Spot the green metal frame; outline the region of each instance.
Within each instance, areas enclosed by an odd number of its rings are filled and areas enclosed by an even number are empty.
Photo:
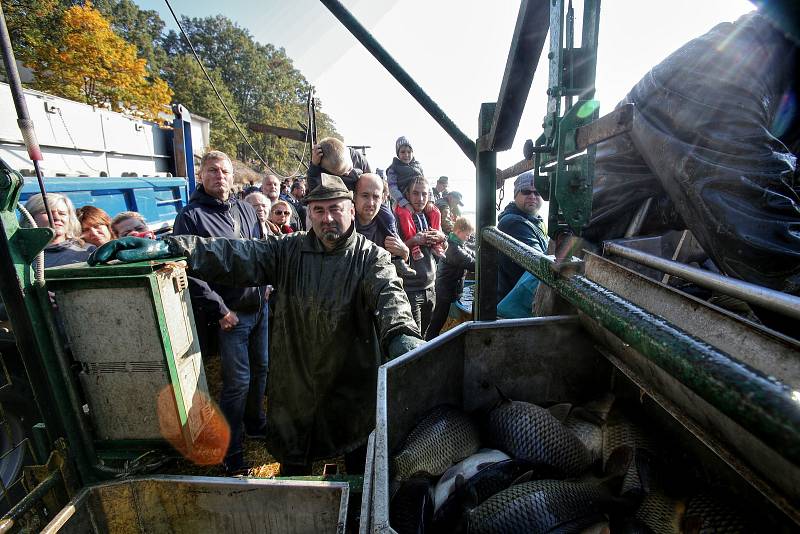
[[[554,289],[561,296],[667,372],[740,425],[796,463],[800,463],[800,407],[789,388],[736,361],[721,352],[581,276],[581,262],[567,258],[558,263],[554,257],[542,255],[494,228],[497,180],[511,177],[495,169],[496,147],[508,144],[516,129],[514,118],[493,116],[509,106],[484,103],[479,114],[479,135],[473,154],[465,149],[462,132],[445,129],[476,165],[478,247],[477,286],[473,308],[476,321],[496,320],[496,280],[498,251],[506,255]],[[574,47],[574,19],[570,0],[566,15],[565,37],[565,0],[544,1],[522,0],[505,74],[519,72],[512,59],[524,57],[517,48],[537,46],[533,37],[538,26],[526,18],[542,18],[541,6],[548,6],[550,35],[548,109],[543,125],[544,132],[532,146],[531,155],[511,168],[516,172],[535,169],[537,186],[551,199],[549,234],[556,238],[569,233],[579,234],[591,214],[594,144],[629,130],[636,114],[632,106],[625,106],[598,120],[599,103],[593,101],[599,25],[600,0],[584,0],[582,46]],[[414,97],[423,91],[394,61],[389,66],[373,50],[384,50],[354,18],[335,0],[321,0],[360,39]],[[509,84],[505,77],[497,104],[512,98],[527,100],[530,84]],[[494,137],[499,119],[514,127],[503,129],[504,142],[498,143]],[[422,104],[427,110],[442,113],[438,106]],[[534,71],[537,63],[528,61],[526,67]],[[567,113],[560,115],[563,98]],[[523,31],[529,32],[528,39],[520,38]],[[435,116],[441,124],[451,122]],[[506,92],[514,85],[515,95]],[[522,112],[519,103],[511,107]],[[585,149],[584,155],[570,157]]]
[[[800,404],[793,398],[791,389],[777,381],[771,380],[706,343],[690,335],[662,319],[644,310],[579,274],[562,275],[555,271],[555,258],[542,254],[493,227],[485,232],[482,240],[504,254],[558,292],[566,300],[666,371],[722,412],[794,462],[800,464]]]
[[[162,357],[166,359],[169,377],[173,384],[179,381],[179,375],[173,359],[166,357],[174,351],[171,345],[164,307],[160,297],[160,291],[153,262],[141,262],[132,264],[117,264],[77,269],[73,268],[58,268],[46,270],[46,275],[49,287],[54,290],[66,289],[71,290],[121,288],[145,288],[153,295],[152,310],[160,333]],[[188,438],[187,431],[188,416],[181,391],[175,388],[173,397],[184,437]],[[130,446],[135,445],[135,448],[152,448],[152,440],[124,440]],[[113,447],[114,441],[96,441],[97,445]],[[162,443],[161,448],[165,447],[167,443]],[[114,273],[113,279],[108,276]]]
[[[73,401],[78,397],[65,377],[69,375],[68,368],[60,357],[56,326],[52,316],[50,300],[45,286],[34,283],[34,274],[31,265],[36,256],[52,238],[53,232],[48,228],[20,228],[15,213],[24,178],[0,161],[0,253],[11,259],[11,263],[1,262],[3,271],[0,284],[0,292],[15,330],[15,336],[34,394],[36,403],[44,420],[51,445],[61,435],[65,435],[72,448],[72,458],[82,479],[94,482],[96,473],[92,467],[91,441],[88,436],[80,411],[81,404]],[[6,272],[13,265],[13,273]]]

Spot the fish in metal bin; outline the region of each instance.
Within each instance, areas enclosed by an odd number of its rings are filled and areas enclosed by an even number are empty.
[[[428,527],[431,523],[433,511],[433,498],[431,481],[427,478],[412,478],[401,483],[391,498],[389,519],[390,525],[398,534],[423,534],[430,531]]]
[[[590,455],[593,464],[602,458],[603,442],[603,430],[615,399],[614,394],[609,394],[571,410],[564,421],[564,425],[575,434],[586,447]]]
[[[461,410],[449,405],[443,405],[435,408],[419,422],[406,438],[398,453],[392,458],[394,480],[405,480],[416,474],[422,473],[432,476],[438,476],[444,473],[450,466],[475,453],[479,449],[480,443],[479,430],[471,418]]]
[[[578,532],[604,521],[606,512],[629,506],[628,501],[615,497],[605,484],[593,481],[538,480],[511,486],[490,498],[480,505],[467,513],[465,518],[466,532],[473,534],[500,533],[507,534],[518,533],[533,534]]]
[[[744,518],[731,506],[709,493],[703,492],[691,498],[688,503],[684,517],[683,524],[684,532],[703,534],[742,534],[753,531],[748,527]]]
[[[558,419],[547,410],[534,404],[504,399],[488,413],[487,434],[494,447],[506,452],[514,458],[525,460],[539,466],[546,466],[555,469],[560,475],[556,478],[575,477],[586,471],[590,467],[592,460],[589,452],[581,441]]]
[[[444,502],[436,506],[433,519],[433,523],[438,532],[454,532],[462,521],[465,513],[479,505],[492,496],[516,483],[528,482],[533,475],[531,464],[523,460],[509,459],[485,465],[467,480],[460,474],[456,476],[452,491]]]
[[[628,417],[619,410],[615,410],[609,417],[603,429],[603,435],[602,454],[604,467],[607,462],[609,457],[620,447],[629,447],[633,449],[642,449],[654,455],[658,455],[662,451],[655,439],[645,432],[643,428]]]
[[[508,455],[501,451],[492,449],[481,449],[477,453],[472,455],[449,468],[442,476],[437,483],[434,492],[434,513],[442,506],[444,502],[454,494],[457,478],[461,477],[462,482],[470,479],[480,471],[498,462],[511,459]]]

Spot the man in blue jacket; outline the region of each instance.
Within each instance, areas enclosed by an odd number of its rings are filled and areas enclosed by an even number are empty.
[[[217,330],[223,382],[220,403],[220,408],[230,427],[230,443],[223,463],[228,474],[236,474],[246,469],[243,454],[243,440],[245,431],[251,436],[264,436],[266,424],[264,401],[268,368],[268,312],[266,287],[236,287],[208,282],[189,276],[191,298],[199,330],[210,325]],[[204,156],[201,162],[199,177],[201,183],[191,197],[190,202],[177,216],[173,234],[240,239],[261,239],[260,227],[255,211],[247,202],[237,200],[230,192],[234,180],[231,159],[224,152],[212,151]]]
[[[508,204],[499,217],[497,228],[525,244],[534,248],[543,254],[547,253],[548,241],[542,218],[538,214],[542,204],[542,197],[535,187],[532,172],[528,171],[518,176],[514,184],[514,201]],[[515,285],[523,274],[524,269],[515,263],[507,255],[500,255],[498,266],[498,302],[502,300]]]

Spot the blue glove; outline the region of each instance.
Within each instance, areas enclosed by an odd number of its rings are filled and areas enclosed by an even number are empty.
[[[391,340],[388,347],[389,353],[389,359],[393,359],[399,357],[425,343],[425,341],[416,337],[400,334]]]
[[[92,252],[86,262],[92,266],[102,263],[106,263],[116,258],[123,263],[166,258],[173,256],[170,252],[168,244],[163,241],[129,236],[108,242]]]

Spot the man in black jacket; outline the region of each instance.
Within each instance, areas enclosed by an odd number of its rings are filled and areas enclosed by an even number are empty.
[[[245,470],[242,442],[245,430],[250,435],[263,436],[266,425],[263,403],[267,381],[268,361],[268,309],[266,299],[266,287],[236,287],[205,282],[190,276],[190,292],[199,330],[210,324],[217,328],[223,385],[220,402],[220,408],[230,427],[230,442],[224,462],[227,474],[234,474]],[[259,239],[260,226],[254,209],[246,202],[237,200],[230,192],[233,181],[232,163],[227,155],[218,151],[211,151],[204,156],[201,163],[199,177],[201,183],[193,194],[189,204],[177,216],[174,227],[174,235],[194,235],[202,237],[221,237],[237,239]]]
[[[497,228],[515,238],[523,243],[536,249],[543,254],[547,253],[548,240],[545,232],[543,220],[538,214],[542,204],[542,197],[535,187],[533,181],[533,173],[529,171],[518,176],[514,184],[514,201],[508,205],[500,215]],[[498,263],[498,302],[503,299],[519,280],[525,270],[503,254]]]
[[[463,280],[465,271],[475,271],[475,254],[465,245],[474,234],[474,228],[471,222],[464,217],[459,217],[453,225],[452,231],[448,236],[448,245],[445,258],[438,264],[435,285],[435,294],[436,300],[431,320],[425,335],[425,340],[431,340],[438,336],[447,320],[452,302],[458,299],[463,289]]]

